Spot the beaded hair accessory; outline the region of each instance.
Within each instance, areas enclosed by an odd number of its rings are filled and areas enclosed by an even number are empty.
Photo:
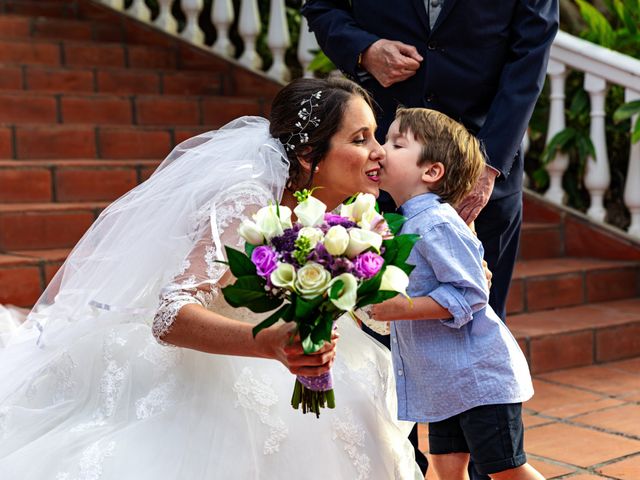
[[[302,100],[300,104],[301,108],[298,112],[298,117],[301,119],[295,123],[295,127],[297,127],[298,131],[290,134],[289,138],[283,143],[287,151],[293,151],[296,146],[296,136],[298,145],[306,144],[309,140],[309,134],[308,129],[315,128],[320,124],[320,120],[314,113],[314,109],[319,106],[318,100],[320,100],[322,93],[321,89],[311,95],[308,99]]]

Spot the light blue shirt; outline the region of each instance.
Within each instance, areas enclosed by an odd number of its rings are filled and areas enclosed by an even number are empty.
[[[450,205],[442,202],[436,194],[428,193],[411,198],[402,207],[402,213],[407,219],[400,233],[413,233],[421,235],[407,261],[416,266],[410,277],[408,292],[411,297],[429,296],[451,313],[453,318],[442,320],[403,320],[391,322],[391,347],[397,387],[399,419],[420,422],[437,422],[481,405],[524,402],[534,394],[527,362],[514,337],[488,304],[489,291],[482,264],[483,246]]]

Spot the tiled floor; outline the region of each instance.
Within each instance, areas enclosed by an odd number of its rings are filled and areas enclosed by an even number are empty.
[[[535,397],[524,405],[525,446],[530,462],[548,479],[592,480],[599,479],[640,480],[640,357],[629,360],[559,371],[538,375],[534,377]],[[426,428],[421,428],[421,446],[427,447]],[[437,480],[432,471],[427,477],[428,480]]]

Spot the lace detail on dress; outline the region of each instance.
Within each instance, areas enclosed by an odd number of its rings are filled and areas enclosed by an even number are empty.
[[[170,375],[166,381],[154,388],[144,397],[136,401],[136,415],[138,419],[145,419],[163,412],[176,403],[170,400],[172,394],[175,392],[177,383],[175,375]]]
[[[155,315],[152,326],[152,334],[161,345],[168,346],[172,346],[161,339],[171,330],[177,315],[179,311],[184,305],[200,303],[196,296],[190,294],[184,291],[174,291],[167,294],[162,297],[162,302]]]
[[[214,246],[207,246],[205,253],[205,261],[207,265],[207,274],[208,278],[221,278],[225,272],[228,267],[224,264],[216,261],[217,259],[216,250]]]
[[[50,400],[50,404],[56,404],[69,399],[73,396],[73,391],[76,384],[73,378],[73,371],[78,366],[66,350],[48,366],[35,375],[29,384],[25,393],[25,397],[29,400],[33,401],[37,399],[38,391],[42,386],[46,386],[45,388],[47,395],[51,395]]]
[[[131,371],[129,362],[127,361],[120,365],[116,362],[114,352],[114,346],[124,347],[127,341],[122,338],[117,337],[115,331],[112,331],[105,341],[103,357],[103,361],[106,366],[100,380],[99,391],[99,406],[94,413],[92,421],[78,425],[71,430],[73,432],[84,431],[96,427],[105,425],[107,420],[114,414],[118,402],[119,402],[125,382],[130,375]]]
[[[115,446],[115,441],[110,441],[106,446],[102,447],[99,442],[92,444],[83,451],[78,470],[78,475],[73,479],[68,472],[57,473],[56,480],[98,480],[102,477],[104,461],[108,457],[112,457]]]
[[[356,480],[365,480],[371,475],[371,463],[370,459],[366,454],[358,451],[364,449],[365,437],[365,432],[364,428],[356,423],[352,410],[346,407],[344,420],[336,417],[333,421],[333,440],[338,438],[345,443],[345,450],[351,459],[358,475]]]
[[[256,413],[262,423],[270,427],[269,436],[264,443],[263,454],[268,455],[278,452],[280,444],[288,435],[288,428],[281,418],[270,415],[270,408],[278,402],[278,396],[270,385],[268,378],[263,377],[261,381],[254,378],[250,369],[245,367],[233,387],[237,395],[236,407],[239,405]]]

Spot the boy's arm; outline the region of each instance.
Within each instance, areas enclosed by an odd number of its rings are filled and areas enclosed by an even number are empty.
[[[486,306],[488,299],[488,289],[485,274],[482,266],[480,253],[473,237],[457,231],[451,224],[444,223],[433,226],[416,244],[414,249],[419,255],[415,256],[418,275],[421,261],[429,265],[438,281],[438,286],[425,296],[412,298],[414,304],[413,309],[406,299],[396,297],[373,308],[373,315],[378,320],[423,320],[436,319],[453,328],[459,328],[473,319],[474,312]]]

